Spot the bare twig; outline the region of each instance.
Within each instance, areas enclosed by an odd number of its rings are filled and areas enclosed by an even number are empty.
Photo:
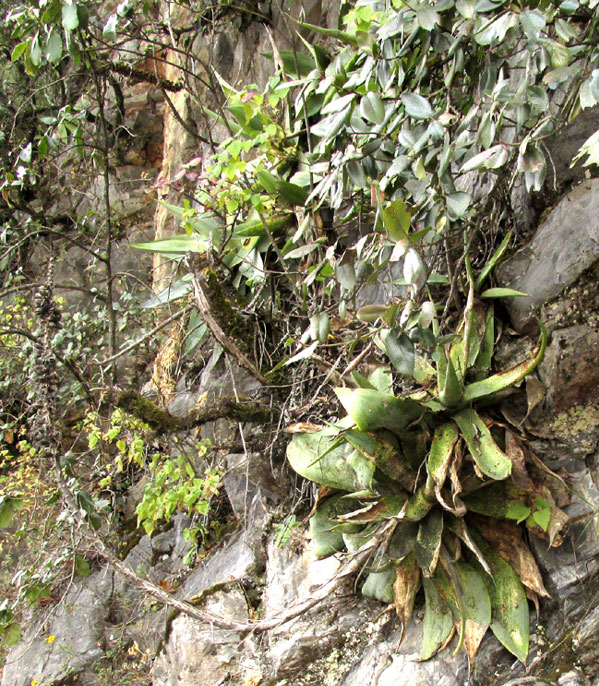
[[[126,354],[140,345],[147,340],[155,336],[154,335],[174,321],[184,316],[193,309],[193,305],[189,305],[178,312],[172,315],[168,318],[139,338],[132,342],[110,357],[98,363],[102,367],[113,362],[113,361]]]

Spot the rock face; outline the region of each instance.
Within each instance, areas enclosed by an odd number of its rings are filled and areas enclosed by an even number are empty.
[[[541,306],[560,295],[563,290],[575,282],[584,271],[593,265],[599,256],[599,178],[582,182],[562,199],[539,228],[531,242],[503,265],[499,272],[499,278],[506,285],[529,295],[511,299],[508,306],[514,324],[518,330],[523,330],[532,323]]]
[[[103,656],[103,631],[108,613],[108,606],[113,580],[112,572],[105,568],[92,574],[82,582],[74,585],[69,589],[55,615],[49,621],[33,624],[25,633],[23,641],[10,652],[4,668],[2,686],[29,686],[33,683],[57,684],[72,676],[91,668],[94,662]]]

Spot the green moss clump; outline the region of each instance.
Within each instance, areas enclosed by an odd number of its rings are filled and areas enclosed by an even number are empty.
[[[119,394],[117,401],[117,406],[146,423],[151,429],[159,433],[171,433],[181,429],[181,423],[180,419],[172,415],[166,410],[159,407],[154,403],[135,391],[129,390]]]
[[[229,293],[227,287],[222,282],[215,271],[210,268],[205,268],[202,273],[202,280],[206,296],[209,300],[213,316],[225,334],[235,342],[239,349],[251,358],[255,355],[251,342],[254,337],[248,336],[248,321],[240,315],[237,309],[240,305],[239,296],[236,292]]]

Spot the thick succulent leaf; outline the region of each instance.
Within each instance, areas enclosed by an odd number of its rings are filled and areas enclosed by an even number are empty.
[[[543,583],[542,576],[532,553],[522,536],[522,529],[516,522],[507,520],[498,520],[479,516],[476,521],[476,526],[486,540],[515,570],[522,584],[540,596],[550,597]]]
[[[419,525],[417,522],[409,522],[399,521],[390,539],[388,550],[388,555],[391,560],[401,560],[409,556],[414,551]]]
[[[349,429],[342,434],[346,441],[371,462],[387,476],[396,481],[408,491],[412,491],[416,480],[416,472],[401,454],[398,441],[394,434],[388,434],[389,442],[377,435],[360,431],[356,429]]]
[[[460,429],[470,453],[481,472],[492,479],[499,480],[505,479],[511,472],[511,462],[507,456],[498,446],[486,425],[475,411],[470,409],[464,409],[453,417]]]
[[[449,359],[453,365],[457,375],[462,383],[465,377],[466,371],[469,366],[469,362],[471,343],[471,339],[474,339],[477,345],[476,336],[473,336],[474,331],[473,322],[473,312],[475,303],[474,298],[474,286],[472,280],[470,280],[469,292],[465,308],[462,317],[462,323],[459,331],[460,335],[450,348]]]
[[[491,629],[500,642],[521,661],[525,662],[528,654],[529,642],[529,613],[527,600],[525,592],[516,572],[501,556],[479,536],[475,536],[477,544],[490,564],[493,578],[482,575],[491,601],[492,614]]]
[[[484,572],[477,570],[470,565],[462,562],[457,562],[452,564],[452,574],[463,615],[463,622],[460,628],[460,642],[465,646],[470,662],[472,662],[477,652],[481,642],[491,622],[491,603],[484,577]]]
[[[453,568],[445,561],[444,565],[439,567],[435,572],[433,579],[437,589],[443,600],[451,610],[452,616],[454,621],[454,625],[458,633],[458,642],[456,648],[455,653],[459,652],[463,644],[465,632],[466,617],[466,613],[457,577]]]
[[[503,481],[501,482],[490,483],[482,488],[464,497],[464,501],[469,511],[500,519],[506,519],[517,505],[525,505],[527,501],[527,494],[509,481]]]
[[[341,499],[342,495],[338,494],[330,497],[320,504],[313,515],[310,520],[310,533],[313,551],[317,558],[325,557],[339,551],[343,550],[345,546],[341,529],[337,517],[351,508],[351,504]]]
[[[452,634],[454,626],[454,622],[451,610],[439,593],[432,579],[423,578],[423,584],[425,595],[425,614],[423,624],[423,642],[421,658],[425,660],[429,659],[436,654],[439,650],[448,640]]]
[[[423,421],[412,427],[399,433],[400,442],[404,456],[408,459],[412,467],[417,470],[421,468],[421,466],[427,457],[429,452],[430,434],[427,424]]]
[[[424,414],[424,408],[417,402],[407,398],[397,398],[390,394],[381,392],[377,390],[363,389],[336,388],[335,392],[343,406],[360,430],[365,431],[372,431],[379,428],[386,428],[392,431],[399,432],[418,419]]]
[[[409,498],[404,507],[401,514],[403,519],[407,521],[419,521],[425,518],[436,503],[434,489],[431,480],[427,479],[427,482],[418,488],[416,492]]]
[[[547,341],[547,333],[545,327],[541,324],[541,334],[537,345],[531,356],[519,364],[509,369],[466,386],[463,395],[461,406],[465,406],[469,405],[473,402],[489,397],[505,389],[518,383],[540,363],[543,357]]]
[[[413,610],[415,597],[419,587],[420,581],[420,569],[413,554],[411,554],[398,565],[395,570],[395,580],[393,584],[393,604],[401,623],[404,632],[411,618]]]
[[[445,407],[452,408],[456,407],[461,404],[464,393],[463,383],[450,357],[447,361],[447,363],[443,384],[439,389],[439,394],[438,399]]]
[[[481,378],[485,378],[484,376],[491,367],[495,343],[495,329],[494,310],[491,306],[486,314],[485,321],[485,329],[482,337],[478,354],[472,366],[477,370]]]
[[[485,334],[486,334],[489,311],[491,311],[491,317],[493,308],[487,308],[479,302],[475,300],[470,313],[470,328],[468,352],[468,359],[467,364],[468,368],[476,367],[476,362],[485,343]]]
[[[371,462],[351,448],[347,443],[339,438],[338,430],[332,427],[315,433],[303,433],[295,434],[287,447],[287,457],[294,470],[303,477],[323,485],[351,492],[370,490],[375,467]]]
[[[395,566],[392,566],[380,572],[371,572],[368,576],[362,588],[362,594],[366,597],[372,598],[391,605],[394,601]]]
[[[454,448],[459,436],[457,428],[455,424],[449,422],[442,425],[436,429],[431,446],[430,453],[426,463],[427,472],[437,487],[442,487],[445,481],[449,467],[453,454]]]
[[[436,568],[439,557],[443,532],[443,515],[441,510],[435,508],[421,521],[418,531],[415,550],[416,558],[424,576],[431,577]]]

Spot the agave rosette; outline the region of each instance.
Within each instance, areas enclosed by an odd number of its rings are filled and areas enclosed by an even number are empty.
[[[378,546],[365,571],[362,593],[394,606],[404,628],[410,619],[417,591],[422,586],[426,603],[422,659],[430,658],[457,636],[456,653],[463,647],[472,661],[489,627],[505,647],[522,661],[527,659],[529,639],[529,600],[547,595],[540,573],[523,535],[522,523],[554,545],[560,545],[566,518],[553,497],[557,477],[539,461],[514,431],[475,407],[490,404],[535,368],[542,358],[546,342],[544,329],[533,353],[517,366],[493,375],[489,373],[495,339],[493,309],[471,299],[457,335],[451,344],[436,348],[436,392],[427,391],[397,398],[389,390],[389,370],[379,369],[367,379],[356,374],[357,387],[334,389],[347,414],[340,422],[294,435],[286,453],[295,472],[334,491],[319,503],[309,523],[314,553],[320,558],[340,551],[356,552],[392,521],[391,531]]]

